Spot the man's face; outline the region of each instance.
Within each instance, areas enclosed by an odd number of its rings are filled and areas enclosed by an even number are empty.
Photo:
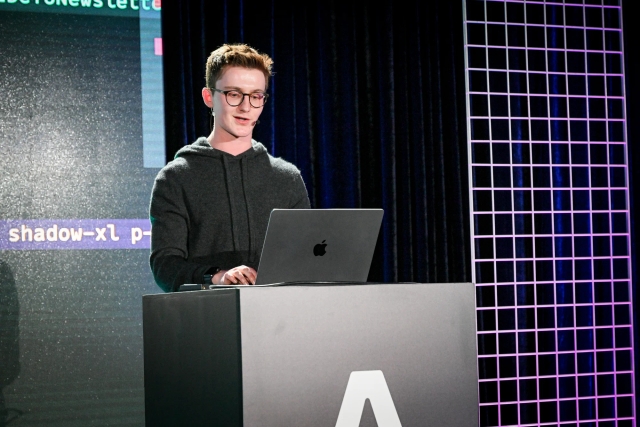
[[[236,106],[229,105],[224,93],[213,91],[213,110],[215,114],[215,121],[216,133],[222,132],[222,137],[241,138],[250,138],[256,122],[263,111],[263,107],[255,108],[251,106],[249,96],[244,96],[240,104]],[[266,93],[266,83],[264,74],[260,70],[241,67],[229,67],[224,70],[221,78],[215,83],[215,89],[225,91],[234,90],[246,94],[252,94],[257,92]],[[229,95],[229,99],[234,103]]]

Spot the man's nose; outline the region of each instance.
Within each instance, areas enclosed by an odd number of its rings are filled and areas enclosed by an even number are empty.
[[[249,96],[251,95],[244,94],[243,97],[243,98],[239,106],[243,111],[249,111],[251,108]]]

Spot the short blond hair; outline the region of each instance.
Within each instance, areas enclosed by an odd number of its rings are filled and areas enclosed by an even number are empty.
[[[222,77],[225,67],[235,66],[260,70],[265,76],[266,89],[269,84],[269,79],[272,75],[272,68],[273,62],[272,58],[243,43],[237,44],[224,44],[212,52],[208,58],[206,65],[206,86],[211,89],[215,88],[215,83]]]

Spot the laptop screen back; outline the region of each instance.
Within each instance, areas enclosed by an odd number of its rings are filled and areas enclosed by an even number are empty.
[[[368,275],[383,216],[383,209],[274,209],[271,213],[257,275],[256,285],[290,282],[366,282]]]

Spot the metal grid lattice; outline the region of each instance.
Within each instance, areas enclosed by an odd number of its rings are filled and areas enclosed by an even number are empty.
[[[628,184],[622,36],[622,12],[619,0],[495,1],[465,0],[465,48],[472,213],[473,280],[477,287],[477,303],[481,425],[548,425],[635,426]]]

